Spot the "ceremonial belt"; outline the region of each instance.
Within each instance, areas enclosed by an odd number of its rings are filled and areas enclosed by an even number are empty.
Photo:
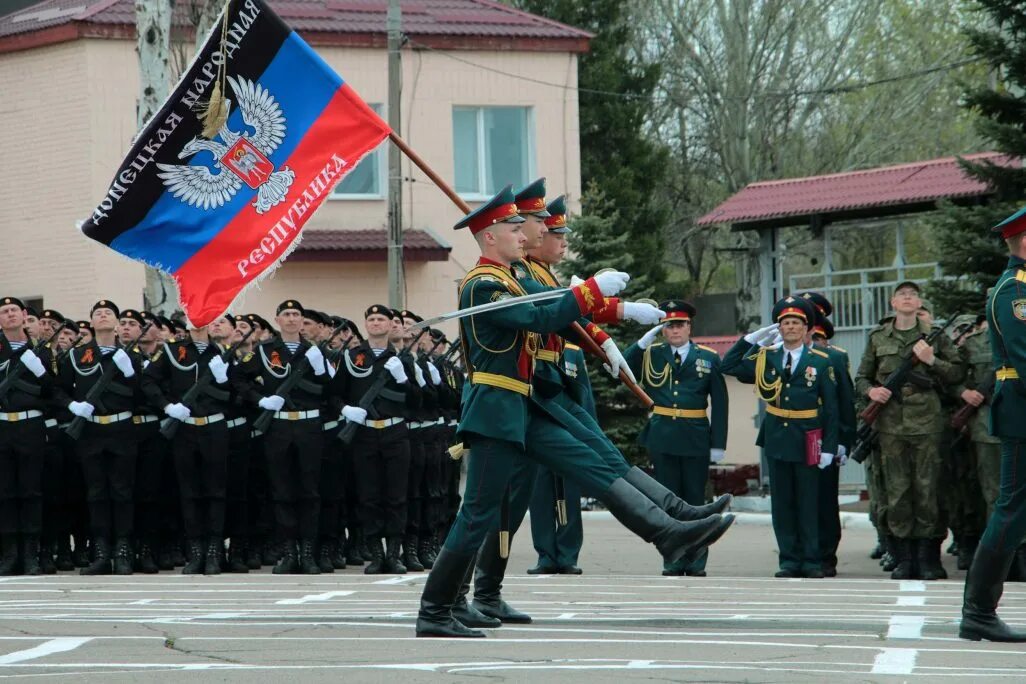
[[[708,417],[705,409],[688,409],[672,408],[660,406],[653,406],[652,409],[653,414],[675,418],[704,419]]]
[[[782,409],[772,405],[766,404],[766,412],[777,417],[787,419],[808,419],[817,418],[819,411],[818,409],[796,410]]]
[[[154,415],[136,415],[132,417],[132,422],[137,425],[142,424],[153,423],[158,421],[158,417]]]
[[[185,424],[199,426],[203,426],[219,422],[225,419],[223,412],[206,416],[190,417],[183,421]]]
[[[374,429],[382,429],[405,422],[403,417],[395,417],[380,420],[373,420],[369,419],[365,421],[364,426]]]
[[[44,424],[46,428],[53,428],[58,426],[58,422],[56,419],[50,418],[51,419],[46,419]]]
[[[274,414],[275,419],[292,421],[299,420],[317,418],[321,415],[319,409],[312,409],[314,410],[302,411],[279,411]]]
[[[470,381],[472,385],[486,385],[500,388],[515,392],[530,397],[532,389],[530,384],[498,374],[475,371],[472,376]]]
[[[1004,367],[995,372],[996,379],[999,381],[1014,380],[1020,377],[1016,369]]]
[[[424,427],[424,426],[434,424],[429,421],[425,422],[414,421],[410,421],[408,424],[408,428],[412,430],[413,429],[418,429]]]
[[[226,425],[228,429],[230,429],[247,424],[247,419],[244,417],[239,417],[228,421]]]
[[[336,420],[324,423],[322,429],[324,431],[329,431],[338,427],[339,422]]]
[[[454,419],[450,419],[447,425],[453,427],[458,426],[458,420]]]
[[[38,410],[29,410],[20,412],[0,413],[0,421],[9,422],[15,422],[32,418],[40,417],[42,416],[42,412]]]
[[[95,424],[106,425],[119,422],[133,418],[132,412],[128,411],[108,415],[92,416],[87,420]]]
[[[560,355],[559,352],[552,350],[541,349],[536,351],[534,355],[536,359],[553,363],[558,363]]]

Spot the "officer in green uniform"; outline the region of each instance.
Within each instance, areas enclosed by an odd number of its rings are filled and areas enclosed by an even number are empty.
[[[1025,642],[1026,633],[1012,631],[996,614],[997,604],[1003,592],[1003,583],[1018,548],[1026,535],[1026,430],[1026,290],[1026,210],[1021,210],[995,227],[1005,241],[1011,255],[1008,264],[988,298],[987,317],[996,383],[991,404],[991,434],[1001,439],[1001,482],[1000,493],[967,575],[959,636],[964,639]]]
[[[765,414],[756,443],[766,451],[772,493],[771,514],[779,551],[779,570],[775,577],[824,578],[819,537],[819,490],[822,477],[819,471],[831,467],[837,450],[840,423],[837,406],[836,373],[826,352],[805,345],[810,323],[815,321],[815,308],[802,297],[790,296],[777,302],[773,310],[775,324],[744,336],[725,355],[721,366],[722,372],[748,384],[756,384],[758,396],[765,404]],[[778,332],[782,339],[782,346],[771,346]]]
[[[948,336],[941,335],[931,347],[923,338],[932,332],[929,322],[918,317],[921,303],[919,286],[913,281],[898,283],[891,300],[895,316],[871,332],[856,377],[856,392],[884,405],[875,423],[879,438],[887,501],[887,523],[893,539],[892,555],[898,560],[891,579],[920,578],[930,580],[947,578],[940,560],[940,545],[947,532],[939,508],[939,488],[942,464],[939,444],[948,420],[941,406],[941,393],[961,381],[964,374],[957,352]],[[909,375],[897,397],[881,385],[909,354],[914,354],[920,362]]]
[[[682,300],[669,300],[659,304],[665,315],[659,327],[653,329],[625,351],[625,357],[642,386],[656,404],[637,441],[648,451],[656,480],[689,503],[696,506],[704,504],[710,459],[716,464],[724,459],[727,435],[728,399],[718,354],[713,349],[690,342],[692,321],[697,312],[694,306]],[[706,576],[706,552],[688,561],[664,562],[663,576]],[[654,341],[661,330],[663,340]]]

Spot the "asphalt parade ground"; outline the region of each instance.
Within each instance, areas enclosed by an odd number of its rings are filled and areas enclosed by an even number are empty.
[[[1026,647],[968,642],[956,638],[964,573],[954,571],[954,557],[944,555],[951,581],[890,581],[867,556],[874,533],[858,527],[844,531],[838,578],[778,580],[772,530],[749,513],[713,549],[706,578],[663,578],[656,553],[606,516],[586,518],[582,576],[529,576],[524,572],[535,560],[526,529],[515,541],[505,593],[511,603],[535,616],[535,624],[488,630],[488,639],[468,640],[415,639],[412,627],[426,573],[366,576],[357,568],[319,576],[274,576],[267,572],[209,577],[172,574],[85,578],[74,574],[0,579],[0,677],[120,681],[357,681],[361,682],[538,681],[867,681],[1024,679]],[[1026,585],[1010,584],[1002,603],[1001,614],[1014,626],[1026,626]]]

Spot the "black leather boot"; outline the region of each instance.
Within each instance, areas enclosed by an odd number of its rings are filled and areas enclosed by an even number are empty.
[[[729,506],[732,501],[732,494],[723,494],[711,503],[693,507],[635,465],[623,477],[627,482],[640,491],[670,516],[680,521],[694,521],[703,519],[712,515],[723,513]]]
[[[203,574],[208,575],[218,575],[222,573],[221,564],[222,558],[224,554],[224,546],[223,539],[219,536],[209,538],[206,550]]]
[[[246,574],[250,571],[250,567],[247,561],[247,545],[243,537],[239,536],[230,538],[227,558],[227,572],[237,574]]]
[[[964,535],[958,549],[957,564],[957,569],[962,570],[968,570],[972,564],[972,560],[979,542],[979,537],[975,535]]]
[[[387,537],[386,544],[386,552],[384,570],[385,574],[406,574],[407,569],[400,558],[400,554],[402,543],[402,538],[398,536]]]
[[[128,538],[119,538],[116,543],[114,554],[114,560],[113,571],[115,575],[132,575],[134,562],[132,546]]]
[[[4,534],[0,540],[0,545],[2,545],[2,555],[0,555],[0,576],[9,576],[17,574],[19,557],[18,538],[17,534]]]
[[[461,584],[452,608],[452,616],[465,626],[473,628],[496,628],[502,625],[501,620],[485,615],[467,601],[467,596],[469,592],[471,579],[476,568],[473,562],[468,568]]]
[[[996,615],[996,608],[1003,592],[1004,581],[1015,554],[1011,551],[999,552],[991,550],[981,544],[977,548],[971,567],[966,578],[959,637],[964,639],[976,641],[983,640],[1002,642],[1026,642],[1026,633],[1013,631]]]
[[[653,543],[664,557],[671,562],[676,562],[689,553],[693,555],[723,534],[735,520],[733,514],[713,515],[698,521],[683,522],[675,519],[623,478],[617,478],[599,498],[616,519],[646,542]]]
[[[504,623],[517,624],[529,624],[534,620],[529,615],[512,607],[502,599],[501,588],[509,558],[502,558],[499,553],[498,532],[492,531],[488,535],[480,550],[474,575],[474,597],[472,606],[485,616],[497,619]]]
[[[245,564],[249,570],[259,570],[262,566],[262,561],[258,545],[251,539],[245,541]]]
[[[203,544],[199,539],[189,540],[189,557],[182,570],[182,574],[202,574],[205,568],[205,556]]]
[[[368,540],[367,554],[365,557],[361,550],[361,556],[367,559],[367,564],[364,568],[364,574],[382,574],[384,571],[384,566],[385,556],[380,539]]]
[[[26,535],[23,537],[22,558],[22,574],[34,576],[44,574],[39,562],[40,547],[39,537],[34,535]]]
[[[106,538],[94,538],[92,542],[93,560],[84,567],[80,569],[80,575],[110,575],[112,572],[111,548],[110,543]]]
[[[878,560],[882,558],[886,551],[886,539],[884,535],[878,531],[878,537],[877,544],[870,555],[870,559]]]
[[[140,544],[138,552],[138,570],[145,574],[154,574],[158,573],[160,569],[155,560],[153,546],[148,539],[144,539]]]
[[[433,566],[436,555],[433,543],[431,536],[420,538],[417,553],[418,558],[422,565],[426,570],[430,570]]]
[[[420,561],[418,554],[419,543],[416,535],[411,534],[407,534],[403,541],[403,546],[402,561],[408,571],[415,572],[421,572],[426,568]]]
[[[894,537],[891,554],[896,558],[896,564],[894,569],[891,574],[891,579],[900,580],[906,580],[913,579],[915,575],[914,559],[915,553],[914,540],[905,538],[898,538]]]
[[[1021,545],[1013,555],[1013,561],[1006,579],[1007,582],[1026,582],[1026,549]]]
[[[329,539],[323,538],[318,551],[317,561],[317,565],[321,573],[334,573],[335,567],[332,558],[332,545]]]
[[[347,564],[344,549],[344,538],[341,537],[331,543],[331,559],[334,569],[338,570],[347,569]]]
[[[41,543],[38,559],[42,573],[47,575],[56,574],[57,568],[54,559],[56,551],[56,542],[52,541]]]
[[[301,574],[318,575],[322,573],[314,556],[315,550],[315,541],[312,539],[303,539],[300,546],[299,565],[299,571]]]
[[[272,574],[299,574],[299,568],[297,542],[294,540],[287,540],[282,544],[280,552],[281,554],[272,570]]]
[[[74,566],[81,569],[88,567],[91,563],[89,544],[89,539],[84,535],[74,537],[74,550],[72,553],[72,558]]]
[[[75,569],[75,565],[72,556],[70,540],[70,536],[62,533],[58,535],[57,544],[55,566],[58,571],[70,571]]]
[[[929,581],[947,579],[948,576],[941,562],[941,553],[942,539],[919,539],[915,541],[917,548],[917,560],[920,579]]]
[[[361,555],[360,550],[362,543],[362,532],[355,530],[350,530],[350,535],[345,545],[345,554],[346,564],[358,567],[363,566],[366,559]]]
[[[416,636],[421,637],[479,638],[486,636],[483,632],[470,629],[453,617],[452,608],[461,584],[473,562],[475,557],[473,553],[457,554],[443,548],[439,554],[425,584],[421,599],[416,626]]]

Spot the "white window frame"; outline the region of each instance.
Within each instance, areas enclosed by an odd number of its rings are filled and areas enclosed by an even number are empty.
[[[531,105],[512,104],[508,105],[453,105],[453,113],[457,110],[475,110],[475,116],[478,147],[477,153],[478,161],[478,175],[479,183],[483,183],[487,176],[485,162],[486,156],[484,148],[484,113],[486,109],[511,108],[526,110],[527,159],[528,179],[524,182],[529,182],[535,175],[536,162],[535,153],[536,130],[535,123],[535,107]],[[459,196],[467,201],[480,202],[489,200],[494,195],[480,189],[476,192],[460,192]],[[452,140],[453,148],[455,155],[455,140]],[[453,180],[455,186],[455,168]]]
[[[380,193],[338,193],[338,185],[328,197],[328,201],[354,201],[383,200],[387,199],[388,163],[387,154],[388,146],[387,141],[383,141],[378,147],[367,154],[363,159],[375,154],[378,158],[378,180]],[[381,118],[387,120],[386,109],[384,103],[368,103],[371,109]],[[345,176],[339,184],[344,182]]]

